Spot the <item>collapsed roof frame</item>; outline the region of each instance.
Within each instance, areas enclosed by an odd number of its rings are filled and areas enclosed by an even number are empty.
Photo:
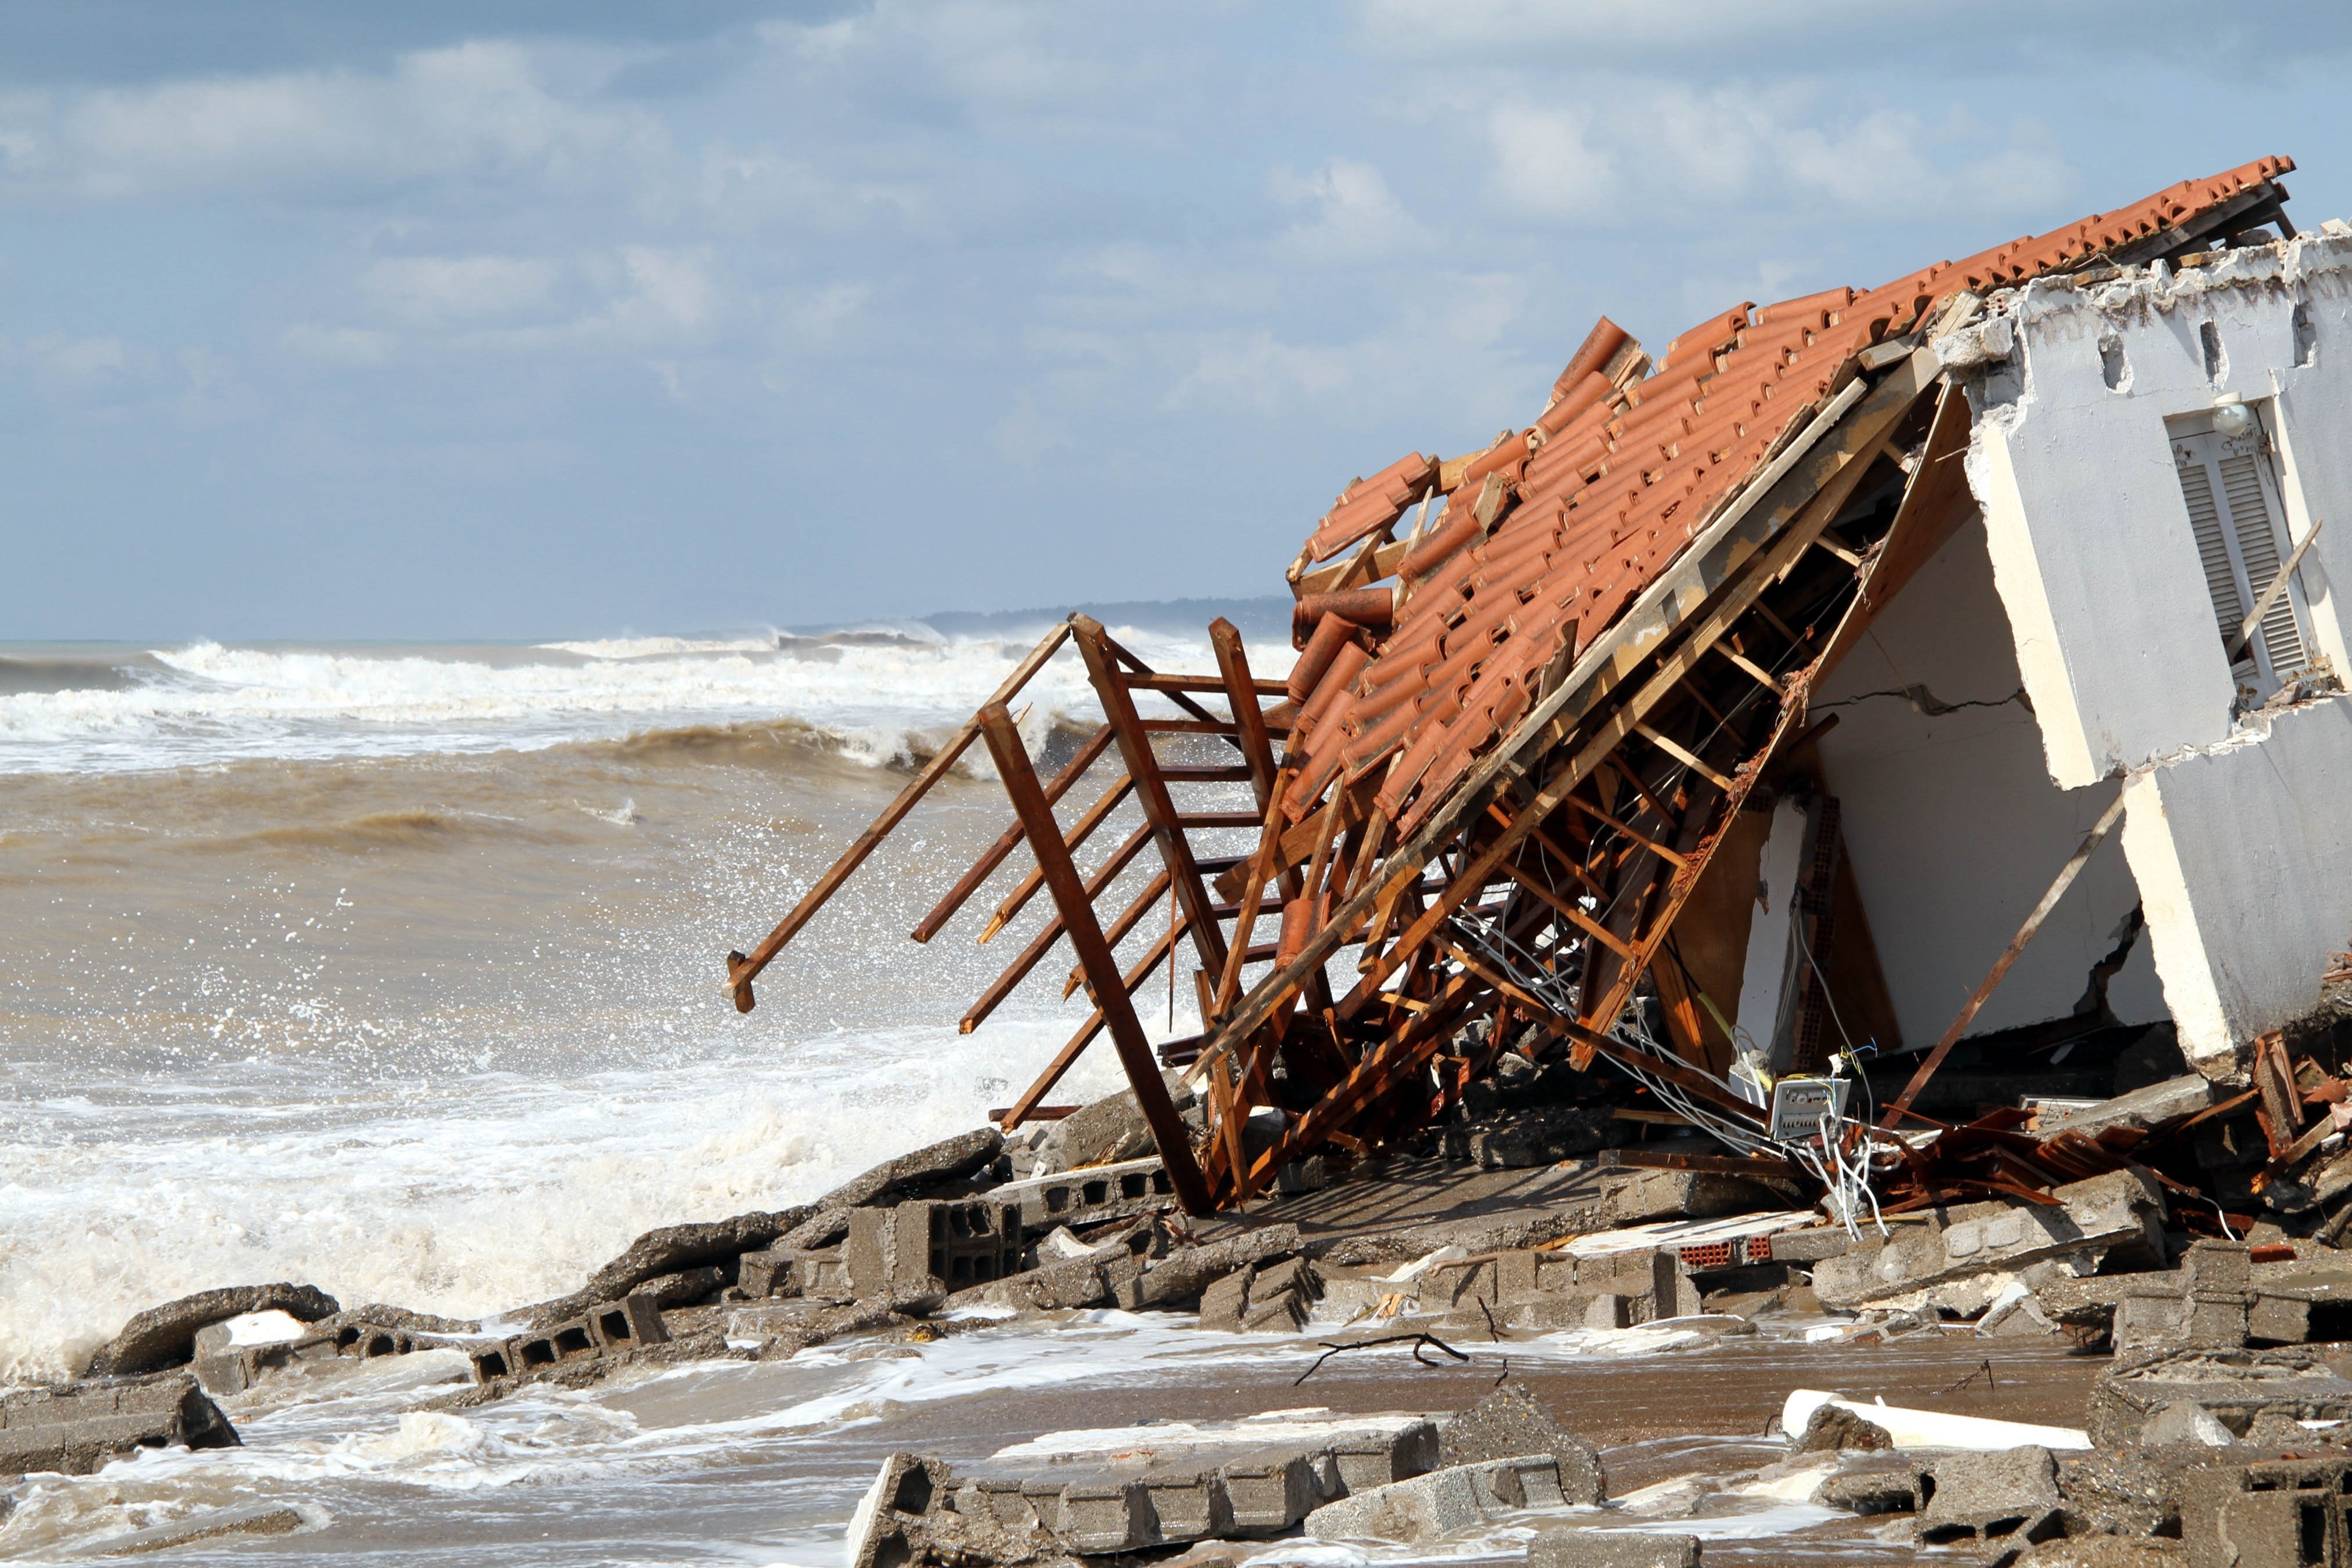
[[[1951,531],[1969,421],[1931,345],[1991,290],[2052,273],[2180,256],[2270,224],[2291,236],[2275,157],[1860,294],[1846,289],[1721,314],[1672,342],[1657,366],[1605,317],[1575,356],[1535,424],[1450,463],[1412,455],[1342,492],[1290,570],[1301,658],[1286,683],[1255,679],[1232,625],[1211,626],[1215,675],[1157,673],[1084,615],[1053,629],[752,952],[728,955],[737,1008],[752,1008],[752,982],[938,781],[984,739],[1016,817],[911,933],[927,942],[1025,839],[1038,864],[990,916],[984,942],[1045,888],[1055,913],[961,1019],[972,1031],[1066,934],[1078,957],[1063,995],[1084,984],[1097,1005],[1003,1123],[1026,1121],[1096,1036],[1108,1029],[1188,1211],[1246,1203],[1293,1159],[1327,1145],[1357,1149],[1435,1120],[1523,1026],[1585,1068],[1599,1055],[1702,1102],[1727,1128],[1760,1127],[1760,1111],[1704,1068],[1702,1005],[1668,947],[1675,923],[1733,818],[1832,717],[1811,720],[1809,692]],[[1038,781],[1006,706],[1066,643],[1075,643],[1107,718],[1050,781]],[[1135,1015],[1130,994],[1189,941],[1205,1033],[1160,1052],[1205,1086],[1209,1135],[1192,1147]],[[1982,1176],[1912,1172],[1921,1191],[2028,1190],[2022,1136],[1989,1128],[1965,1142],[1992,1151]],[[1666,1019],[1675,1060],[1622,1037],[1617,1024],[1646,976]],[[1886,1118],[1893,1127],[2033,929],[2032,919]],[[1801,1001],[1798,1068],[1821,1066],[1826,995],[1818,961]],[[1053,808],[1115,746],[1123,771],[1066,831]],[[1088,874],[1073,857],[1130,797],[1144,821]],[[1246,784],[1255,812],[1182,811],[1171,786]],[[1163,763],[1155,736],[1213,736],[1237,754],[1229,765]],[[1093,907],[1149,846],[1161,868],[1107,924]],[[1124,972],[1115,949],[1163,900],[1173,902],[1167,930]],[[1206,854],[1192,834],[1256,829],[1249,856]],[[1243,1127],[1261,1106],[1283,1111],[1281,1136],[1253,1152]],[[1431,1063],[1481,1018],[1491,1024],[1433,1086]],[[1344,948],[1359,949],[1356,983],[1335,997],[1325,969]],[[1135,693],[1159,693],[1184,717],[1142,718]],[[1279,942],[1252,942],[1262,916],[1279,916]],[[1278,1104],[1270,1083],[1277,1058],[1293,1092]],[[1244,967],[1273,963],[1244,994]]]

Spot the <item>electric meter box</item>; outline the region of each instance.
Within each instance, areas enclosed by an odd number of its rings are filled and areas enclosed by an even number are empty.
[[[1821,1137],[1822,1117],[1842,1118],[1850,1085],[1844,1079],[1792,1076],[1778,1079],[1773,1087],[1769,1119],[1770,1135],[1776,1142],[1793,1143]]]

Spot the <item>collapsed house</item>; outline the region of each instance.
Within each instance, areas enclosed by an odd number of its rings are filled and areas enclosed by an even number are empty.
[[[1604,317],[1528,423],[1451,459],[1413,453],[1342,490],[1289,569],[1298,660],[1284,682],[1256,679],[1231,625],[1210,627],[1213,673],[1154,671],[1085,616],[1055,627],[753,952],[729,955],[737,1007],[753,1006],[755,979],[936,782],[984,742],[1016,818],[912,933],[929,942],[1024,844],[1035,864],[988,919],[985,942],[1045,889],[1053,914],[964,1017],[973,1029],[1066,938],[1094,1013],[1000,1121],[1008,1132],[1036,1117],[1076,1056],[1108,1031],[1187,1210],[1241,1206],[1307,1159],[1359,1159],[1485,1108],[1508,1113],[1519,1065],[1561,1058],[1633,1121],[1699,1129],[1701,1142],[1614,1149],[1617,1163],[1807,1179],[1836,1216],[2049,1188],[2126,1166],[2153,1122],[2063,1131],[2067,1102],[2106,1099],[2123,1045],[2170,1025],[2146,1083],[2189,1073],[2175,1119],[2252,1118],[2265,1144],[2190,1226],[2235,1236],[2254,1196],[2336,1136],[2311,1032],[2352,923],[2347,833],[2329,785],[2352,775],[2352,712],[2327,566],[2352,545],[2321,525],[2351,477],[2352,370],[2328,344],[2352,331],[2352,227],[2295,232],[2274,157],[1884,285],[1726,309],[1651,353]],[[1025,681],[1068,644],[1084,661],[1107,718],[1041,779],[1006,710]],[[1129,998],[1150,973],[1189,963],[1203,1031],[1153,1052]],[[1129,800],[1141,821],[1089,870],[1076,857]],[[1161,1068],[1200,1086],[1206,1112],[1197,1134],[1177,1116]],[[1066,827],[1054,809],[1100,766],[1110,782]],[[2210,1198],[2210,1165],[2165,1168],[2157,1178]]]

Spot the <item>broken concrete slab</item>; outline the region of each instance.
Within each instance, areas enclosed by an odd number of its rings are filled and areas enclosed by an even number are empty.
[[[1705,1219],[1778,1210],[1785,1206],[1786,1199],[1768,1187],[1746,1178],[1669,1169],[1635,1169],[1611,1173],[1602,1179],[1602,1214],[1610,1226],[1624,1226],[1667,1219]]]
[[[195,1333],[209,1324],[247,1314],[277,1310],[304,1322],[315,1322],[339,1311],[339,1302],[314,1286],[288,1282],[226,1288],[196,1293],[137,1313],[93,1358],[85,1373],[91,1377],[133,1375],[186,1364],[193,1357]]]
[[[1028,1170],[1022,1173],[1024,1179],[1131,1161],[1155,1152],[1154,1139],[1131,1090],[1123,1090],[1085,1106],[1051,1125],[1031,1152]],[[1163,1073],[1174,1109],[1181,1114],[1196,1104],[1197,1095],[1177,1072]]]
[[[117,1455],[141,1447],[173,1446],[206,1448],[239,1446],[236,1430],[189,1372],[133,1379],[97,1380],[0,1395],[0,1475],[50,1471],[77,1475],[91,1473]]]
[[[1145,1259],[1122,1250],[1101,1258],[1077,1258],[1029,1270],[987,1284],[970,1287],[949,1297],[945,1306],[950,1311],[982,1306],[1010,1308],[1019,1311],[1049,1311],[1107,1306],[1117,1300],[1119,1291],[1142,1273]]]
[[[593,1300],[616,1300],[657,1276],[734,1259],[746,1251],[766,1247],[815,1211],[810,1207],[774,1212],[752,1211],[720,1221],[690,1223],[656,1228],[639,1237],[627,1249],[591,1275],[582,1293]]]
[[[1420,1543],[1434,1541],[1512,1511],[1565,1506],[1557,1462],[1548,1452],[1454,1466],[1352,1495],[1317,1508],[1306,1517],[1307,1532],[1321,1540],[1363,1539]]]
[[[1441,1429],[1437,1462],[1451,1468],[1527,1455],[1548,1454],[1555,1459],[1558,1487],[1570,1505],[1597,1505],[1606,1500],[1608,1487],[1599,1448],[1557,1424],[1525,1384],[1515,1380],[1502,1384],[1475,1405],[1446,1421]]]
[[[2068,1259],[2088,1274],[2103,1259],[2155,1262],[2162,1259],[2163,1198],[2151,1176],[2131,1168],[2053,1189],[2062,1206],[1990,1203],[1956,1206],[1899,1227],[1889,1240],[1865,1231],[1863,1245],[1815,1266],[1811,1283],[1823,1306],[1849,1311],[1931,1288],[2018,1270],[2047,1260]]]
[[[1917,1511],[1924,1472],[1918,1460],[1899,1452],[1886,1452],[1843,1464],[1821,1480],[1811,1500],[1818,1506],[1843,1509],[1863,1515]]]
[[[118,1556],[183,1548],[235,1536],[277,1536],[297,1533],[310,1523],[301,1511],[290,1505],[267,1503],[204,1511],[162,1524],[104,1538],[87,1549],[89,1555]]]
[[[1150,1263],[1142,1274],[1120,1286],[1118,1304],[1131,1310],[1181,1307],[1194,1302],[1211,1283],[1244,1267],[1281,1258],[1299,1250],[1300,1236],[1296,1225],[1278,1223],[1257,1227],[1206,1244],[1175,1249]]]
[[[2106,1129],[2122,1125],[2149,1131],[2162,1124],[2206,1110],[2218,1101],[2223,1092],[2211,1080],[2192,1072],[2143,1086],[2080,1110],[2042,1111],[2034,1127],[2038,1134],[2045,1138],[2063,1130],[2094,1138]]]
[[[992,1125],[931,1144],[886,1162],[828,1192],[816,1202],[815,1209],[824,1211],[883,1205],[931,1195],[936,1188],[977,1175],[996,1161],[1003,1147],[1003,1132]]]
[[[2119,1362],[2095,1382],[2086,1405],[2086,1428],[2101,1448],[2140,1446],[2147,1423],[2170,1407],[2184,1401],[2204,1408],[2234,1436],[2242,1438],[2259,1417],[2275,1415],[2296,1420],[2352,1420],[2352,1385],[2310,1348],[2267,1350],[2184,1350]]]
[[[1947,1454],[1935,1459],[1927,1469],[1917,1528],[1918,1540],[1927,1545],[1963,1540],[2034,1542],[2063,1533],[2056,1514],[2060,1502],[2054,1458],[2048,1448],[2026,1446],[1995,1451]]]
[[[1702,1550],[1698,1536],[1570,1527],[1552,1527],[1538,1531],[1527,1548],[1528,1568],[1701,1568]]]
[[[1269,1265],[1248,1264],[1205,1288],[1202,1293],[1199,1326],[1209,1331],[1230,1332],[1297,1331],[1306,1325],[1314,1305],[1323,1293],[1322,1279],[1310,1259],[1295,1256]]]

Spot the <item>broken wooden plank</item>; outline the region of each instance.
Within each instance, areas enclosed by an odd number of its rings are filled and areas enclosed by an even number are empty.
[[[1189,1213],[1203,1215],[1214,1209],[1191,1147],[1188,1131],[1175,1110],[1112,952],[1095,920],[1091,902],[1066,847],[1005,705],[997,700],[982,708],[979,721],[998,770],[1025,826],[1073,945],[1087,971],[1138,1105],[1152,1132],[1175,1194]]]
[[[979,714],[961,727],[817,881],[770,934],[749,955],[734,951],[728,955],[729,984],[738,1012],[748,1013],[757,1005],[751,982],[838,889],[906,815],[955,763],[982,731]],[[1002,706],[1016,694],[1072,634],[1066,623],[1049,631],[990,697],[990,703]]]

